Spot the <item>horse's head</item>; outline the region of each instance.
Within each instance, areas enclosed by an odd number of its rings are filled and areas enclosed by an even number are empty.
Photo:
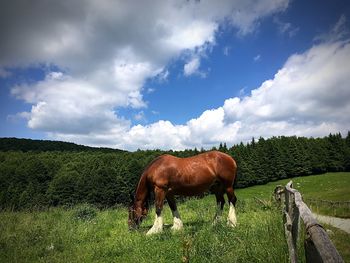
[[[129,230],[133,230],[138,228],[142,221],[144,217],[146,217],[148,210],[148,205],[144,206],[142,203],[142,206],[139,202],[135,202],[133,194],[130,194],[131,198],[131,201],[128,208],[128,222]]]

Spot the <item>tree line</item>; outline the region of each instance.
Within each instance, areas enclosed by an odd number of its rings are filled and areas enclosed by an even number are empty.
[[[36,152],[49,151],[70,151],[68,152],[77,151],[89,151],[110,152],[122,152],[122,150],[102,147],[91,147],[77,144],[69,142],[58,141],[42,140],[24,139],[12,138],[0,138],[0,151],[20,151],[25,152],[32,151]]]
[[[39,142],[42,148],[47,150],[28,149],[27,141],[12,139],[14,144],[13,150],[8,142],[6,148],[0,148],[0,208],[16,210],[23,209],[41,209],[51,206],[66,205],[70,206],[79,203],[90,203],[102,208],[118,205],[126,205],[129,201],[129,193],[134,190],[146,165],[159,155],[167,153],[182,157],[192,156],[204,151],[195,149],[180,151],[170,151],[152,150],[131,152],[101,148],[82,148],[72,145],[64,146],[63,142],[58,143],[59,149],[53,147],[51,141],[46,142],[52,146],[43,146],[46,141]],[[249,143],[236,145],[229,147],[224,143],[220,144],[216,149],[229,154],[237,161],[238,171],[235,187],[240,188],[258,184],[262,184],[279,179],[323,173],[330,171],[350,171],[350,132],[348,132],[347,137],[343,139],[340,133],[321,138],[289,137],[284,136],[267,139],[261,138],[257,140],[253,138]],[[26,146],[21,150],[21,144]],[[37,141],[32,141],[34,146]]]

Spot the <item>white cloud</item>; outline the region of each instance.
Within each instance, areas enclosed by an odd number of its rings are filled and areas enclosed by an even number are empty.
[[[350,70],[350,42],[337,42],[335,43],[325,43],[313,47],[305,53],[292,55],[278,72],[273,79],[264,82],[259,88],[252,91],[250,96],[246,96],[242,99],[234,98],[226,100],[224,105],[225,115],[228,122],[240,121],[242,125],[239,133],[242,140],[255,136],[290,135],[320,136],[339,131],[346,132],[350,127],[350,107],[347,102],[350,98],[350,91],[348,85]]]
[[[220,107],[219,108],[205,111],[200,117],[190,120],[187,124],[188,129],[189,127],[191,138],[187,141],[187,145],[197,146],[201,146],[206,147],[219,144],[219,143],[224,141],[228,141],[232,142],[236,136],[237,132],[240,127],[240,122],[228,123],[224,123],[225,115],[224,108]]]
[[[349,37],[350,32],[349,29],[349,24],[345,15],[343,13],[339,18],[337,22],[333,25],[329,31],[329,32],[319,35],[314,38],[314,40],[323,42],[326,41],[338,41],[343,39]]]
[[[48,74],[44,80],[32,85],[23,85],[17,86],[12,89],[12,95],[29,103],[33,104],[31,112],[26,115],[29,116],[28,125],[30,128],[49,132],[53,132],[77,134],[88,133],[110,129],[116,125],[126,126],[128,122],[117,117],[113,110],[114,105],[121,105],[129,103],[133,105],[137,104],[137,96],[130,93],[130,98],[123,95],[120,91],[111,89],[109,93],[99,89],[96,85],[87,80],[75,79],[58,72]],[[134,98],[135,102],[128,102]],[[107,89],[111,87],[104,87]]]
[[[261,55],[259,54],[257,55],[252,59],[256,62],[260,61],[261,57]]]
[[[299,27],[296,27],[292,25],[292,24],[288,22],[284,22],[282,21],[277,17],[275,17],[273,21],[278,27],[279,32],[282,34],[286,34],[290,37],[294,37],[298,32],[300,30]]]
[[[40,81],[19,84],[12,89],[13,96],[32,104],[32,110],[26,114],[29,128],[48,132],[52,137],[75,141],[91,145],[97,144],[127,148],[135,148],[138,134],[143,132],[158,134],[146,137],[149,148],[172,146],[179,148],[192,145],[193,134],[199,135],[204,130],[200,128],[213,122],[217,125],[216,132],[206,133],[201,142],[209,145],[229,136],[230,141],[240,126],[236,123],[227,124],[221,110],[215,110],[189,122],[182,126],[173,125],[168,121],[158,122],[145,127],[141,126],[130,127],[130,122],[117,115],[115,110],[122,107],[145,108],[147,104],[143,97],[143,87],[147,79],[154,78],[166,79],[170,73],[166,70],[168,63],[185,53],[194,55],[194,61],[186,67],[189,75],[195,72],[206,74],[199,71],[200,55],[215,44],[215,37],[220,24],[228,22],[243,36],[255,30],[262,18],[287,9],[288,0],[266,0],[257,2],[252,0],[227,1],[142,1],[138,2],[105,0],[101,1],[84,0],[70,1],[66,0],[53,2],[49,5],[43,0],[36,1],[29,6],[24,0],[1,1],[0,8],[0,51],[0,69],[5,69],[10,74],[13,68],[20,67],[52,65],[56,68],[54,72],[48,72],[46,78]],[[159,134],[157,129],[165,132]]]
[[[225,46],[223,49],[223,54],[226,56],[228,56],[230,53],[231,48],[229,46]]]
[[[350,71],[350,42],[337,42],[335,43],[325,43],[314,46],[302,54],[293,54],[279,71],[275,74],[274,78],[266,81],[249,95],[241,99],[237,97],[227,99],[222,107],[205,111],[197,118],[192,119],[183,125],[175,125],[168,121],[160,121],[146,126],[138,125],[133,127],[125,133],[123,138],[118,146],[126,149],[147,148],[180,149],[199,147],[209,147],[216,146],[221,142],[226,142],[230,144],[248,141],[253,137],[267,137],[283,135],[312,136],[316,137],[323,136],[340,131],[344,133],[350,128],[350,103],[350,90],[348,86]]]
[[[132,2],[104,0],[100,1],[57,1],[48,5],[43,1],[37,1],[29,7],[24,7],[25,3],[21,0],[7,2],[2,2],[0,8],[0,29],[2,41],[0,43],[0,68],[22,67],[46,64],[53,64],[66,73],[49,72],[45,79],[36,83],[24,83],[13,88],[12,93],[18,98],[33,104],[28,125],[34,129],[63,133],[83,133],[85,128],[87,133],[99,126],[103,128],[109,123],[117,123],[121,122],[112,109],[120,107],[130,107],[137,108],[148,107],[142,96],[144,82],[148,79],[156,77],[165,80],[169,74],[165,67],[173,59],[180,56],[182,52],[201,53],[215,43],[215,36],[219,23],[228,19],[239,30],[246,33],[254,28],[258,20],[272,13],[284,9],[287,1],[265,0],[266,8],[259,4],[257,9],[255,2],[237,1],[208,2],[184,1],[144,1],[136,3]],[[201,61],[197,57],[184,67],[187,74],[197,72],[201,77],[206,74],[197,70]],[[244,21],[235,19],[235,10],[241,10],[250,18]],[[103,125],[96,125],[99,120]]]
[[[156,76],[159,81],[161,82],[165,82],[167,81],[170,74],[169,70],[164,70],[161,72]]]
[[[145,126],[139,125],[133,126],[128,132],[123,134],[123,140],[118,143],[116,147],[122,148],[126,148],[135,150],[139,148],[146,149],[178,149],[183,148],[183,142],[182,140],[188,136],[188,130],[186,126],[180,125],[174,125],[169,121],[164,121],[162,120],[157,122],[150,125]]]
[[[256,26],[259,24],[259,20],[264,17],[278,12],[284,11],[288,7],[289,1],[280,1],[276,0],[266,1],[260,1],[249,0],[245,1],[241,1],[237,4],[238,8],[233,11],[231,18],[231,23],[239,28],[239,34],[244,35],[249,33],[255,30]]]
[[[25,120],[29,120],[30,116],[31,115],[27,112],[19,112],[15,114],[11,114],[6,117],[6,120],[11,123],[15,124],[18,123],[24,119]]]
[[[16,66],[21,65],[32,65],[36,63],[52,63],[61,67],[69,69],[73,76],[79,73],[84,74],[89,71],[113,66],[113,62],[116,58],[133,63],[137,63],[146,61],[159,67],[184,50],[196,48],[215,41],[215,33],[221,21],[228,20],[241,32],[247,32],[255,29],[259,20],[266,16],[284,10],[288,4],[288,0],[267,0],[256,2],[252,0],[248,1],[244,0],[236,1],[227,0],[223,1],[176,1],[148,0],[139,2],[107,0],[99,1],[87,0],[77,0],[73,2],[68,0],[57,1],[48,5],[45,0],[40,0],[29,6],[22,0],[1,1],[0,12],[0,32],[3,40],[0,44],[0,65]],[[249,17],[243,21],[242,17]]]
[[[199,72],[200,60],[198,57],[193,57],[189,62],[184,65],[184,74],[185,76],[189,76]]]
[[[134,115],[134,119],[137,121],[146,121],[146,119],[144,111],[141,111],[135,114]]]

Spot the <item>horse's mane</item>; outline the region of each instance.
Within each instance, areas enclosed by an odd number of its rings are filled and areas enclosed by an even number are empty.
[[[148,171],[152,165],[164,156],[165,155],[162,155],[157,157],[148,164],[143,171],[143,172],[137,186],[136,192],[141,189],[138,188],[141,188],[146,191],[146,196],[144,202],[145,207],[148,209],[149,207],[149,201],[151,193],[152,190],[150,185],[148,184],[147,179]]]

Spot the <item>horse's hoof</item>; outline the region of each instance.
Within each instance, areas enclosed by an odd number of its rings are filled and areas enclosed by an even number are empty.
[[[175,231],[179,231],[183,229],[183,226],[181,225],[173,225],[171,228],[171,230]]]
[[[162,232],[162,229],[161,228],[157,229],[155,229],[151,228],[146,234],[146,235],[150,235],[157,234]]]
[[[174,217],[174,222],[172,227],[170,228],[175,231],[182,230],[183,228],[183,221],[182,223],[181,219]]]

